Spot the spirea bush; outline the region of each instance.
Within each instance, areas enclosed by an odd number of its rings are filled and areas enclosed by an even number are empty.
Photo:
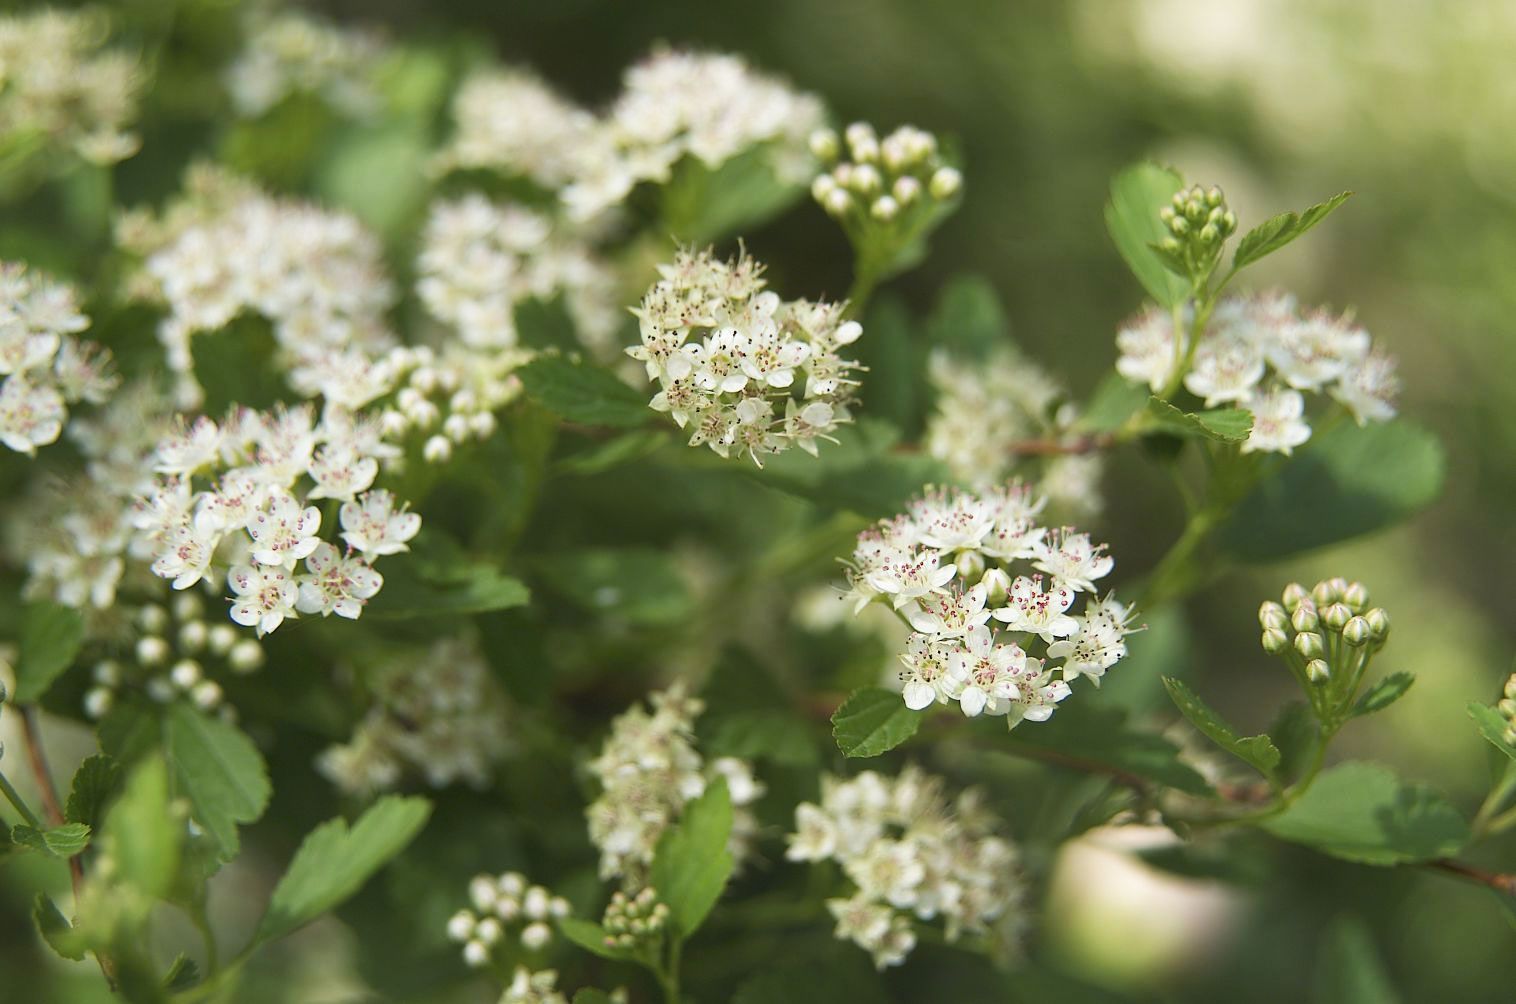
[[[474,48],[385,37],[289,12],[184,4],[183,21],[37,9],[0,16],[0,197],[42,213],[0,263],[0,380],[6,744],[0,756],[0,874],[9,907],[27,893],[37,951],[2,980],[24,1000],[304,1000],[335,979],[366,999],[528,1002],[908,1000],[965,968],[1022,978],[1059,848],[1093,830],[1161,833],[1151,868],[1221,876],[1237,847],[1288,841],[1345,862],[1435,872],[1485,885],[1511,908],[1516,877],[1472,866],[1466,854],[1516,823],[1516,676],[1501,694],[1469,693],[1467,742],[1489,744],[1493,779],[1477,808],[1334,748],[1335,738],[1416,691],[1393,634],[1440,630],[1427,610],[1386,611],[1355,578],[1276,585],[1257,611],[1262,648],[1299,692],[1258,735],[1232,726],[1181,676],[1170,632],[1175,605],[1230,571],[1367,534],[1411,517],[1440,491],[1439,443],[1397,408],[1397,364],[1374,340],[1378,303],[1349,312],[1250,284],[1251,266],[1329,221],[1349,194],[1264,219],[1239,219],[1221,188],[1142,162],[1112,180],[1104,225],[1132,274],[1131,313],[1084,372],[1054,375],[1013,343],[995,293],[970,275],[949,282],[925,316],[876,293],[929,255],[934,230],[973,194],[974,170],[926,126],[840,122],[821,98],[732,54],[662,46],[626,68],[618,93],[591,107]],[[1156,560],[1132,560],[1101,539],[1102,514],[1123,505],[1122,479],[1145,465],[1172,482],[1176,532],[1154,526]],[[854,260],[852,289],[825,290],[761,236],[781,212],[834,220]],[[1123,678],[1165,688],[1173,706],[1157,714],[1131,703]],[[157,142],[177,144],[170,172],[133,173]],[[1099,227],[1096,205],[1068,227]]]

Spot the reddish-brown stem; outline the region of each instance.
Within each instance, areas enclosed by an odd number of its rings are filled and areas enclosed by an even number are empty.
[[[1488,887],[1504,895],[1516,896],[1516,874],[1492,872],[1449,859],[1439,859],[1427,863],[1426,867],[1453,875]]]
[[[1097,433],[1068,438],[1035,438],[1018,441],[1010,445],[1009,452],[1016,456],[1048,456],[1081,455],[1100,451],[1112,447],[1117,441],[1112,433]]]

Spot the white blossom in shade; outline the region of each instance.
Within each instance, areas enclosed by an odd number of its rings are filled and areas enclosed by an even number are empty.
[[[1120,354],[1116,366],[1118,373],[1129,381],[1146,384],[1157,394],[1169,383],[1179,359],[1175,338],[1175,321],[1171,316],[1157,309],[1148,309],[1117,331],[1116,342]]]
[[[227,576],[227,584],[235,595],[230,612],[231,619],[244,626],[255,627],[260,637],[278,628],[286,618],[296,616],[295,607],[298,597],[298,590],[290,573],[278,565],[251,566],[241,565],[232,568]]]
[[[1106,671],[1127,655],[1125,636],[1139,629],[1130,628],[1131,611],[1111,595],[1089,605],[1081,616],[1075,617],[1079,624],[1078,630],[1068,638],[1057,640],[1048,646],[1047,653],[1051,659],[1062,659],[1062,680],[1071,682],[1083,675],[1098,687]]]
[[[172,580],[172,587],[177,590],[186,589],[198,582],[204,577],[223,535],[222,527],[209,509],[202,509],[168,533],[165,550],[152,564],[153,574]]]
[[[313,506],[303,507],[290,495],[276,494],[270,497],[265,509],[254,513],[248,525],[248,532],[254,543],[252,557],[257,563],[292,569],[297,561],[310,555],[319,545],[320,510]]]
[[[354,445],[330,444],[316,451],[309,467],[309,473],[316,486],[307,495],[307,499],[330,498],[349,501],[372,485],[378,473],[380,463],[376,457],[362,453]]]
[[[924,545],[946,552],[975,549],[980,546],[995,524],[997,512],[993,503],[982,499],[975,493],[940,490],[928,492],[911,504],[910,515],[921,533],[920,538]]]
[[[1304,398],[1299,391],[1283,387],[1256,392],[1245,401],[1244,406],[1255,416],[1249,438],[1240,446],[1243,453],[1259,451],[1283,453],[1287,455],[1310,438],[1311,428],[1304,418]]]
[[[251,18],[243,51],[225,74],[234,109],[245,117],[261,116],[292,94],[317,95],[334,108],[349,115],[365,116],[377,110],[381,99],[373,81],[373,69],[384,54],[373,33],[331,25],[304,12],[288,11]]]
[[[899,658],[906,669],[901,673],[902,693],[906,705],[913,710],[923,710],[935,703],[944,704],[959,697],[962,685],[952,672],[957,647],[930,634],[915,632],[908,638],[906,649]]]
[[[797,807],[795,832],[789,836],[788,858],[798,861],[836,861],[854,887],[850,894],[828,900],[827,905],[836,923],[835,936],[868,951],[880,969],[903,962],[916,943],[915,924],[941,924],[942,937],[952,943],[966,934],[988,936],[998,943],[1010,943],[1020,928],[1025,891],[1014,845],[998,835],[998,822],[983,808],[981,797],[973,788],[949,799],[943,780],[910,766],[893,778],[867,770],[850,779],[823,777],[821,804],[802,803]]]
[[[925,597],[904,608],[904,613],[914,629],[919,632],[941,638],[957,638],[965,636],[969,631],[986,623],[991,618],[991,611],[986,609],[987,589],[982,583],[965,590],[953,590]]]
[[[1044,537],[1035,556],[1034,567],[1051,575],[1056,585],[1077,591],[1093,591],[1095,580],[1107,576],[1114,566],[1114,559],[1107,554],[1105,545],[1093,545],[1088,534],[1074,532],[1069,528],[1064,528]]]
[[[1253,341],[1233,335],[1215,335],[1202,341],[1197,348],[1192,367],[1183,380],[1187,390],[1204,400],[1207,407],[1244,400],[1263,378],[1266,369],[1262,347]]]
[[[408,550],[408,543],[420,529],[421,517],[409,511],[403,506],[396,510],[394,496],[387,491],[378,490],[365,493],[354,501],[342,504],[339,516],[343,529],[342,538],[349,546],[370,556],[390,555]]]
[[[558,973],[554,970],[533,971],[518,965],[515,970],[510,983],[506,987],[498,1004],[568,1004],[568,998],[556,989]]]
[[[1348,369],[1329,390],[1330,394],[1350,412],[1360,426],[1370,421],[1387,421],[1396,415],[1395,401],[1399,393],[1400,385],[1394,358],[1375,350],[1365,358]]]
[[[1052,643],[1055,638],[1069,636],[1077,630],[1078,622],[1066,612],[1074,602],[1075,590],[1054,581],[1045,590],[1040,576],[1019,576],[1013,581],[1008,594],[1008,606],[993,610],[993,618],[1006,624],[1009,630],[1037,634],[1044,642]]]
[[[181,416],[170,434],[160,441],[157,448],[155,470],[161,474],[187,477],[217,461],[221,452],[221,430],[212,418],[201,416],[187,423]]]
[[[452,102],[453,138],[436,163],[439,169],[491,169],[530,180],[553,191],[592,168],[605,140],[592,113],[571,103],[530,72],[517,68],[477,70],[461,84]]]
[[[1066,682],[1053,678],[1051,673],[1041,670],[1042,660],[1028,660],[1028,672],[1024,674],[1018,688],[1020,692],[1018,700],[1011,704],[1008,716],[1008,723],[1012,728],[1021,721],[1044,722],[1051,717],[1057,704],[1069,696],[1072,691]]]
[[[308,575],[297,577],[299,592],[296,608],[302,613],[321,613],[324,617],[333,613],[349,619],[357,619],[366,601],[377,593],[384,583],[382,577],[360,558],[342,555],[333,545],[322,541],[305,560]]]
[[[908,551],[901,550],[893,551],[869,573],[867,582],[877,593],[888,596],[897,609],[907,604],[943,591],[958,573],[955,564],[942,565],[940,552],[927,548],[919,548]]]
[[[49,384],[33,384],[27,377],[14,375],[6,379],[0,390],[0,441],[11,450],[33,456],[38,448],[57,441],[67,417],[67,409],[62,395]]]
[[[969,632],[952,658],[951,673],[960,690],[957,698],[964,714],[971,717],[984,713],[995,715],[1007,715],[1011,703],[1021,697],[1017,678],[1026,671],[1027,655],[1017,644],[998,644],[987,627],[980,625]]]
[[[1268,346],[1269,360],[1282,379],[1293,388],[1300,390],[1318,390],[1345,374],[1349,368],[1367,357],[1371,344],[1370,336],[1362,329],[1352,325],[1346,318],[1335,318],[1323,312],[1316,312],[1298,320],[1281,325],[1275,340]]]

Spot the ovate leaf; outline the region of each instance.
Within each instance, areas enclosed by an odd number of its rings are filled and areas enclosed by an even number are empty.
[[[942,290],[926,325],[928,340],[932,345],[948,347],[957,355],[983,360],[997,347],[1007,345],[1009,325],[999,296],[990,282],[982,276],[968,275],[954,278]]]
[[[200,974],[198,966],[194,960],[182,954],[176,957],[162,981],[163,988],[173,993],[188,989],[200,982]]]
[[[1245,234],[1240,241],[1234,255],[1234,268],[1242,268],[1283,247],[1315,226],[1346,201],[1353,193],[1343,192],[1322,203],[1311,206],[1302,213],[1288,212],[1274,216]]]
[[[354,894],[369,878],[407,846],[424,826],[432,810],[429,801],[418,797],[385,796],[373,804],[351,827],[340,817],[321,824],[307,836],[272,895],[269,907],[258,927],[255,940],[262,943],[285,936],[337,906]]]
[[[1157,783],[1200,797],[1210,797],[1215,794],[1202,776],[1179,758],[1179,748],[1161,735],[1132,728],[1126,723],[1126,712],[1119,708],[1086,705],[1065,707],[1046,722],[1021,724],[1004,743],[1017,755],[1029,756],[1084,772],[1104,772],[1125,780]]]
[[[568,940],[586,950],[603,958],[619,961],[628,961],[638,958],[635,952],[608,944],[608,934],[599,924],[578,918],[566,917],[557,921],[559,929]]]
[[[1497,708],[1475,702],[1468,705],[1468,712],[1475,722],[1482,736],[1497,749],[1513,760],[1516,760],[1516,746],[1507,741],[1506,734],[1511,728],[1510,722],[1501,714]]]
[[[266,763],[250,739],[234,725],[207,716],[181,701],[171,705],[163,722],[164,748],[179,792],[190,801],[192,816],[204,829],[214,843],[222,861],[230,861],[239,851],[237,826],[259,819],[272,794]]]
[[[1148,415],[1151,426],[1163,432],[1187,438],[1201,438],[1234,444],[1246,441],[1252,429],[1253,416],[1250,411],[1240,408],[1223,408],[1190,413],[1156,397],[1151,397],[1148,404]]]
[[[586,425],[630,428],[649,424],[655,414],[648,407],[649,393],[632,388],[609,371],[585,362],[558,355],[543,354],[517,371],[528,395],[544,407],[563,419]]]
[[[44,941],[60,956],[71,961],[82,961],[86,955],[82,940],[54,902],[45,893],[39,893],[35,899],[32,917]]]
[[[369,604],[366,612],[371,616],[396,619],[445,615],[463,615],[489,612],[522,606],[530,602],[530,592],[522,582],[491,565],[473,562],[453,568],[446,581],[422,574],[403,559],[386,564],[384,571],[385,587]]]
[[[83,641],[84,624],[82,614],[73,608],[47,601],[29,603],[22,612],[18,655],[15,665],[16,686],[14,698],[19,704],[39,701],[57,677],[71,665]]]
[[[1457,854],[1470,839],[1469,827],[1461,814],[1438,793],[1424,786],[1404,782],[1385,766],[1363,762],[1348,762],[1323,772],[1286,811],[1259,824],[1277,837],[1306,845],[1336,857],[1368,864],[1387,865],[1428,860]]]
[[[90,845],[91,827],[81,823],[67,823],[59,826],[41,830],[25,825],[16,825],[11,832],[11,839],[17,844],[56,858],[69,859],[81,853]]]
[[[677,623],[687,618],[695,599],[670,553],[650,548],[588,548],[545,555],[533,566],[551,589],[582,609],[623,620],[631,624],[653,626]]]
[[[1146,385],[1135,384],[1114,372],[1106,375],[1093,393],[1075,427],[1080,431],[1099,433],[1115,431],[1136,413],[1146,406],[1151,396]]]
[[[122,768],[113,757],[105,754],[98,754],[85,759],[75,773],[66,805],[66,817],[70,822],[81,823],[91,827],[98,826],[106,804],[120,782]]]
[[[1171,677],[1163,677],[1163,683],[1175,705],[1190,723],[1220,747],[1252,766],[1266,777],[1273,777],[1280,762],[1280,753],[1267,734],[1243,738],[1183,682]]]
[[[1397,672],[1383,678],[1365,692],[1354,705],[1350,713],[1350,718],[1383,710],[1393,704],[1408,691],[1416,679],[1412,674],[1405,672]]]
[[[143,760],[128,776],[123,793],[112,805],[105,819],[103,834],[115,864],[117,880],[139,891],[147,899],[163,899],[175,883],[186,828],[182,812],[175,810],[170,804],[168,772],[165,762],[155,756]]]
[[[719,897],[735,864],[728,847],[733,817],[731,800],[724,778],[710,781],[702,795],[686,804],[677,826],[665,832],[656,849],[650,878],[660,900],[668,906],[671,920],[682,937],[687,937],[697,930]]]
[[[857,758],[877,756],[900,745],[917,732],[923,713],[906,707],[901,694],[879,687],[865,687],[853,692],[832,716],[833,734],[839,749],[848,757]]]
[[[1168,269],[1151,247],[1168,235],[1158,214],[1183,184],[1182,178],[1173,170],[1151,163],[1139,163],[1125,169],[1114,178],[1111,184],[1111,198],[1105,209],[1107,229],[1118,250],[1132,272],[1151,296],[1164,307],[1171,307],[1185,300],[1190,285]]]

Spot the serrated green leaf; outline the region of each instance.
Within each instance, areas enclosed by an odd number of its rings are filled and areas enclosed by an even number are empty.
[[[728,235],[739,234],[776,215],[801,197],[806,189],[781,177],[775,170],[775,152],[768,144],[758,144],[712,168],[696,157],[684,157],[675,165],[673,178],[661,188],[663,222],[673,236],[684,243],[704,244]]]
[[[1287,212],[1272,217],[1250,231],[1241,238],[1234,254],[1233,268],[1242,268],[1280,249],[1311,229],[1347,200],[1354,193],[1343,192],[1324,202],[1310,207],[1301,213]]]
[[[1244,442],[1252,431],[1253,413],[1243,408],[1224,408],[1190,413],[1156,397],[1150,397],[1148,404],[1148,414],[1152,427],[1167,433],[1188,438],[1204,438],[1232,444]]]
[[[560,355],[543,354],[517,371],[528,396],[561,418],[584,425],[632,428],[649,424],[655,416],[647,404],[652,394],[630,387],[608,370]]]
[[[1013,752],[1019,747],[1023,753],[1086,771],[1101,770],[1175,788],[1198,797],[1213,797],[1214,792],[1202,776],[1179,758],[1179,747],[1160,735],[1134,729],[1127,725],[1125,710],[1088,705],[1063,708],[1046,722],[1023,725],[1003,741]]]
[[[258,927],[255,939],[259,944],[285,936],[337,906],[354,894],[369,878],[406,847],[423,828],[432,810],[429,801],[418,797],[386,796],[376,801],[350,828],[345,819],[335,818],[320,825],[306,837],[273,892],[269,906]]]
[[[16,682],[14,700],[18,703],[30,703],[40,700],[55,680],[71,665],[83,642],[84,624],[82,615],[78,610],[52,602],[42,601],[28,604],[22,614],[17,658],[14,666]]]
[[[732,804],[725,780],[718,778],[708,783],[702,795],[686,804],[678,825],[665,832],[658,844],[650,872],[650,883],[656,889],[659,900],[668,906],[671,922],[683,938],[696,932],[720,896],[735,864],[728,847],[733,818]]]
[[[56,827],[40,830],[24,824],[15,826],[12,830],[11,837],[16,844],[59,859],[72,858],[85,850],[90,842],[91,828],[83,823],[67,823]]]
[[[1190,283],[1173,274],[1150,247],[1168,235],[1158,213],[1182,187],[1184,181],[1176,172],[1152,163],[1138,163],[1120,172],[1111,182],[1110,199],[1105,208],[1106,225],[1112,239],[1129,268],[1150,295],[1163,306],[1172,307],[1186,299]]]
[[[164,749],[179,792],[190,801],[192,815],[215,843],[221,861],[230,861],[239,853],[238,825],[253,822],[263,814],[272,792],[266,764],[252,741],[234,725],[207,716],[181,701],[170,705],[163,723]]]
[[[600,957],[616,961],[632,961],[638,959],[638,955],[634,952],[607,944],[607,933],[599,924],[578,918],[567,917],[557,920],[558,928],[569,941]]]
[[[106,804],[120,782],[122,771],[119,763],[110,755],[98,754],[85,759],[75,773],[66,805],[65,815],[68,821],[85,824],[93,828],[98,826]]]
[[[1512,760],[1516,760],[1516,746],[1508,742],[1505,737],[1507,732],[1511,727],[1511,723],[1502,715],[1497,708],[1474,702],[1468,705],[1468,712],[1475,722],[1482,736],[1493,746]]]
[[[73,961],[82,961],[85,956],[85,948],[78,934],[50,897],[43,893],[38,893],[34,902],[32,917],[41,936],[53,951],[63,958]]]
[[[1406,672],[1398,672],[1386,676],[1363,693],[1351,710],[1349,717],[1355,717],[1383,710],[1397,701],[1408,691],[1415,681],[1414,675]]]
[[[1448,857],[1460,851],[1471,838],[1468,825],[1460,813],[1438,793],[1424,786],[1404,782],[1385,766],[1365,762],[1347,762],[1323,772],[1287,810],[1258,824],[1279,838],[1310,846],[1327,854],[1364,864],[1389,865]]]
[[[1444,451],[1433,434],[1406,420],[1360,427],[1344,422],[1313,439],[1241,501],[1218,533],[1223,548],[1242,561],[1268,562],[1379,530],[1408,518],[1432,502],[1441,492],[1445,468]]]
[[[669,552],[648,548],[592,548],[545,554],[532,566],[546,586],[582,609],[642,626],[654,626],[678,623],[688,617],[693,607],[694,598],[684,577]]]
[[[856,758],[877,756],[898,746],[914,735],[919,726],[924,713],[907,708],[901,694],[879,687],[865,687],[853,692],[832,716],[833,734],[838,747],[846,757]]]
[[[174,884],[186,829],[182,814],[171,809],[167,766],[161,758],[149,757],[137,765],[128,776],[122,793],[111,806],[104,823],[102,839],[116,865],[115,874],[120,882],[133,888],[150,900],[165,898]]]
[[[1223,749],[1252,766],[1266,777],[1274,777],[1281,758],[1279,751],[1267,735],[1242,737],[1182,681],[1166,676],[1162,681],[1170,697],[1187,720],[1206,736]]]

